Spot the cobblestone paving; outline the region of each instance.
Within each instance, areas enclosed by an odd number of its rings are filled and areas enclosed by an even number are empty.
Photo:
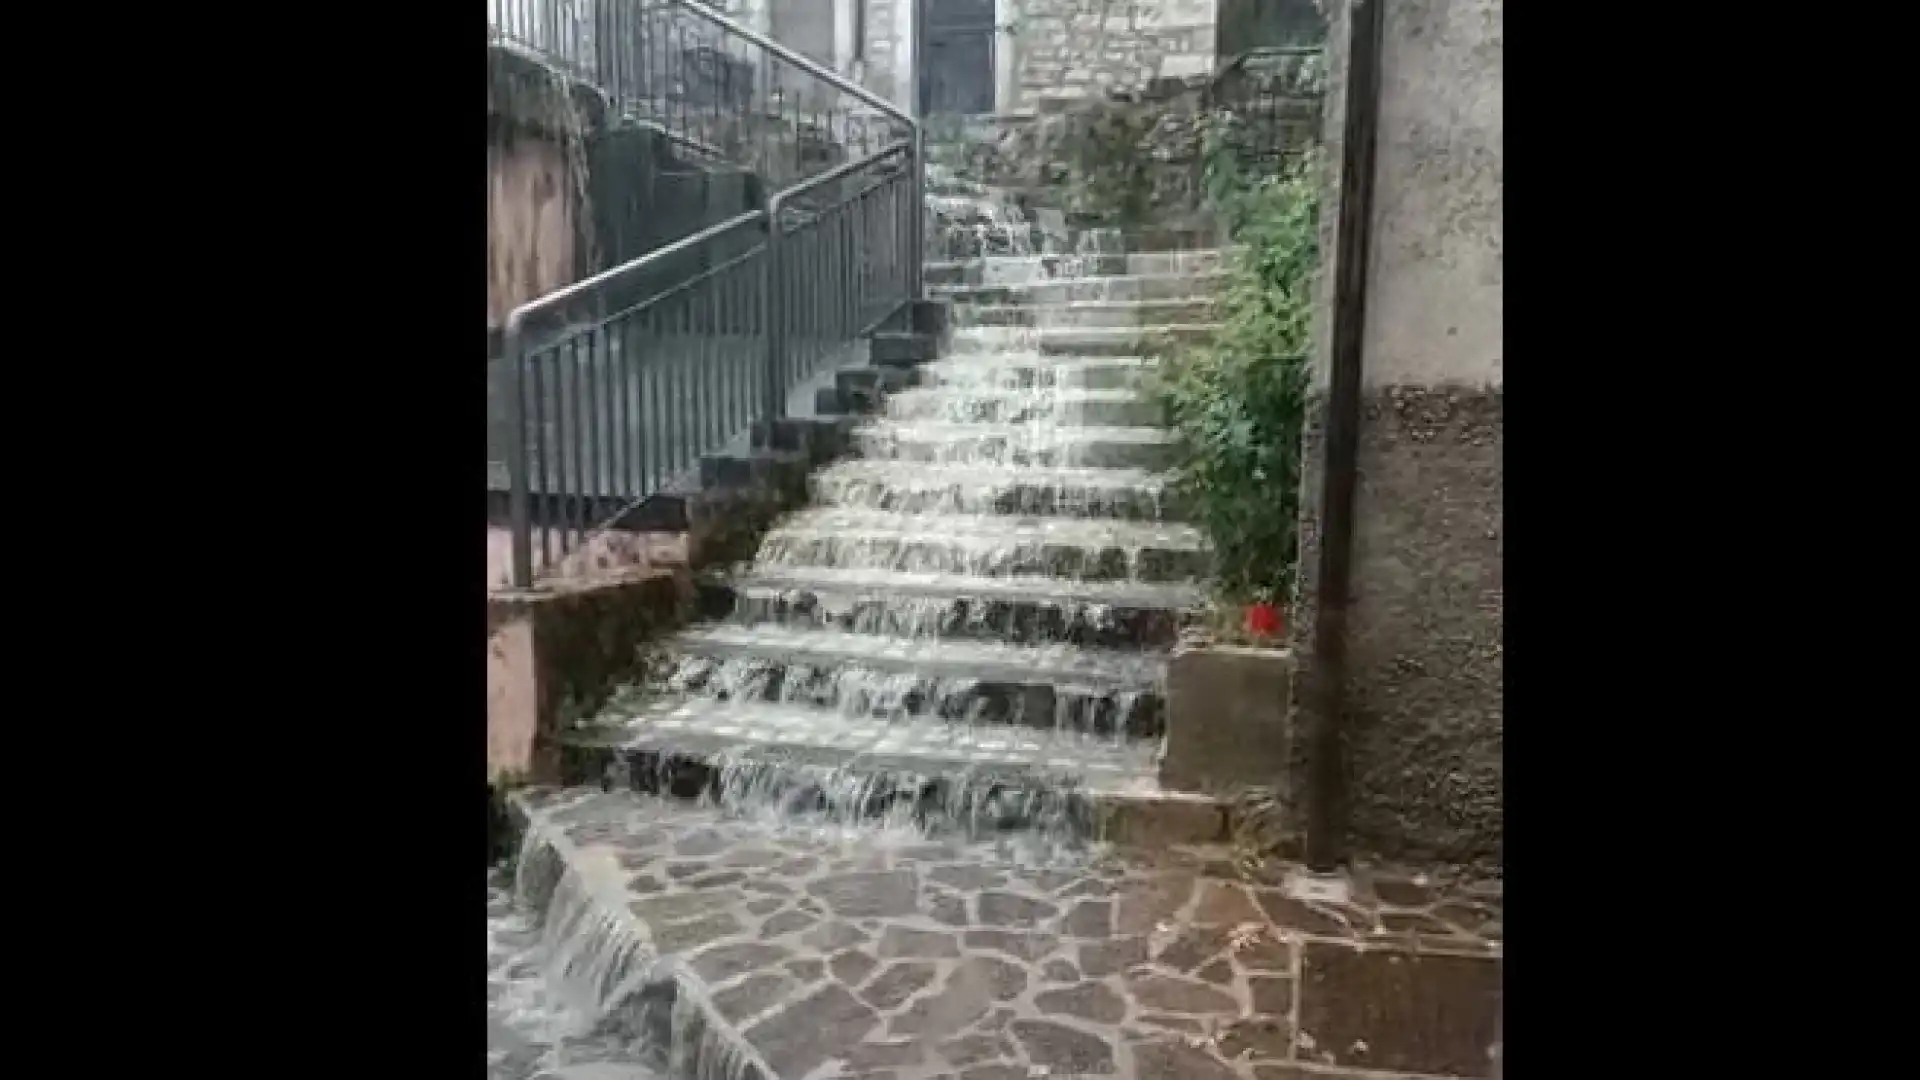
[[[1304,960],[1315,946],[1337,944],[1342,956],[1384,945],[1416,956],[1473,958],[1497,972],[1500,901],[1496,892],[1440,894],[1415,880],[1362,882],[1354,904],[1307,904],[1242,878],[1216,853],[1187,848],[1136,856],[1111,851],[1039,853],[1003,844],[813,835],[624,793],[546,790],[523,794],[530,834],[569,867],[623,879],[631,928],[660,956],[672,958],[683,992],[708,1002],[715,1031],[745,1043],[772,1080],[917,1080],[935,1077],[976,1080],[1111,1076],[1149,1080],[1292,1080],[1302,1065],[1398,1069],[1389,1046],[1368,1059],[1367,1035],[1346,1016],[1317,1016],[1299,1000]],[[1487,1075],[1485,1040],[1456,1052],[1459,1064],[1435,1073]],[[1306,979],[1338,978],[1320,965]]]

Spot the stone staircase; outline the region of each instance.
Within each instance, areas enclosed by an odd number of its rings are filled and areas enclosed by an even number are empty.
[[[1209,331],[1218,251],[1004,255],[927,264],[930,295],[951,305],[950,329],[933,350],[875,340],[872,370],[845,372],[821,403],[871,410],[852,430],[853,454],[810,476],[811,505],[777,522],[751,561],[711,585],[719,618],[677,634],[651,666],[649,677],[566,736],[575,778],[611,778],[636,787],[854,817],[888,815],[974,827],[1047,825],[1111,836],[1138,826],[1135,811],[1177,808],[1149,827],[1161,832],[1185,810],[1193,840],[1215,840],[1221,818],[1208,799],[1162,790],[1157,769],[1166,720],[1164,685],[1169,649],[1205,600],[1210,546],[1165,494],[1175,444],[1142,384],[1171,344]]]

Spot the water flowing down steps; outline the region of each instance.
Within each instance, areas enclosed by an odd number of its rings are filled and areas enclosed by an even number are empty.
[[[808,482],[814,505],[786,516],[765,536],[752,563],[729,575],[730,616],[670,639],[644,684],[621,695],[568,739],[576,775],[618,777],[648,791],[700,791],[850,817],[904,812],[932,827],[1032,827],[1096,832],[1138,807],[1164,805],[1193,831],[1217,833],[1224,818],[1208,799],[1163,790],[1158,782],[1168,650],[1206,602],[1211,545],[1165,493],[1176,443],[1145,383],[1171,343],[1211,331],[1218,251],[1013,255],[929,265],[929,276],[954,304],[945,354],[907,367],[905,378],[872,382],[879,412],[853,430],[855,456],[822,468]]]

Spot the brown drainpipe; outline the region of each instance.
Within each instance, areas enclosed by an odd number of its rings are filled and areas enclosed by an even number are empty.
[[[1342,727],[1346,708],[1348,623],[1362,379],[1366,290],[1373,199],[1375,148],[1378,124],[1384,0],[1353,0],[1349,4],[1346,91],[1331,334],[1329,383],[1323,429],[1325,442],[1321,495],[1320,556],[1317,569],[1313,657],[1317,705],[1310,713],[1306,860],[1312,872],[1331,873],[1345,861],[1347,832],[1347,774]]]

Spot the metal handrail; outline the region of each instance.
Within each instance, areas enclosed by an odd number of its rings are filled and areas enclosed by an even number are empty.
[[[924,128],[920,119],[854,82],[767,37],[737,23],[697,0],[672,0],[676,5],[687,9],[696,16],[740,37],[801,70],[848,94],[907,126],[910,132],[915,193],[923,195],[925,190],[924,165]],[[909,261],[911,295],[918,298],[922,293],[922,267],[924,248],[924,227],[917,214],[912,228]],[[800,189],[808,188],[813,181],[808,180],[772,197],[771,206]],[[893,152],[893,146],[879,151],[879,157]],[[921,37],[916,13],[915,41]]]
[[[908,125],[917,133],[921,127],[917,119],[886,100],[814,61],[724,16],[698,0],[672,0],[673,5],[689,9],[694,15],[744,39],[788,63]]]
[[[508,314],[503,327],[502,376],[511,380],[506,395],[508,495],[511,530],[511,584],[518,589],[532,585],[531,472],[527,442],[524,374],[527,355],[526,330],[530,319],[558,311],[594,293],[695,250],[721,236],[758,221],[764,222],[768,238],[765,248],[769,280],[776,280],[782,229],[778,214],[795,198],[904,153],[911,154],[914,171],[916,204],[921,193],[918,130],[915,139],[896,141],[880,151],[789,186],[771,196],[766,207],[741,214],[644,255],[517,306]],[[786,389],[781,378],[785,346],[780,289],[769,288],[767,379],[765,407],[768,418],[780,415]],[[924,217],[915,206],[909,225],[913,250],[907,298],[920,296],[919,246]]]

